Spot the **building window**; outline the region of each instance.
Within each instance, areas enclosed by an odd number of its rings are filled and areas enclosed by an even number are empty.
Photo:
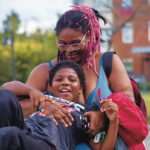
[[[112,34],[112,29],[108,28],[101,28],[101,33],[102,31],[101,35],[101,39],[105,41],[100,43],[102,44],[100,45],[101,47],[101,51],[104,52],[108,51],[109,50],[113,50],[112,47],[108,47],[110,46],[109,43],[110,45],[109,41],[111,40]],[[108,49],[109,48],[111,49]]]
[[[122,0],[121,7],[121,15],[132,15],[132,0]]]
[[[148,24],[148,40],[150,43],[150,21]]]
[[[74,0],[74,2],[73,0],[74,4],[82,4],[83,2],[83,0]]]
[[[98,12],[109,13],[107,12],[112,12],[113,7],[113,3],[112,0],[93,0],[94,2],[94,8],[98,10],[100,11]]]
[[[124,8],[132,8],[132,0],[122,0],[121,7]]]
[[[133,29],[132,25],[129,25],[122,28],[122,42],[125,43],[132,43],[133,41]]]
[[[150,0],[148,0],[148,4],[150,5]]]

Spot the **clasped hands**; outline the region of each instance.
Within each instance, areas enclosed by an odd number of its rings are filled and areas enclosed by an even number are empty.
[[[68,104],[58,102],[46,96],[41,92],[34,90],[34,92],[40,96],[40,99],[36,97],[36,98],[32,96],[31,101],[32,101],[34,106],[35,106],[34,104],[38,105],[41,104],[41,112],[45,114],[48,117],[50,117],[57,127],[58,124],[57,121],[57,118],[63,125],[65,127],[71,126],[74,120],[71,114],[65,108],[64,110],[64,106],[66,107]],[[88,134],[95,135],[105,126],[105,121],[104,114],[105,112],[109,120],[114,121],[112,120],[118,119],[118,109],[117,105],[110,100],[108,99],[104,99],[106,100],[101,101],[102,106],[100,110],[101,111],[94,111],[86,112],[85,115],[90,117],[89,129],[87,132]]]
[[[46,116],[51,118],[55,124],[56,125],[58,125],[57,120],[58,119],[64,126],[65,127],[71,126],[72,125],[72,121],[74,121],[73,117],[71,115],[68,111],[64,109],[65,106],[66,108],[68,104],[58,102],[46,96],[40,98],[41,108],[41,112],[45,114]],[[100,130],[102,128],[104,128],[104,112],[98,111],[89,111],[91,112],[86,112],[85,115],[90,117],[89,130],[88,129],[87,133],[93,135],[97,134]]]

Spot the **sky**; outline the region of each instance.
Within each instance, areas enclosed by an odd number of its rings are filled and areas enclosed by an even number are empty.
[[[72,0],[0,0],[0,31],[2,31],[2,21],[6,19],[6,16],[10,14],[12,10],[16,12],[19,15],[21,22],[20,28],[18,32],[24,32],[24,30],[28,32],[35,32],[33,31],[37,28],[36,27],[44,28],[42,29],[50,28],[54,29],[57,19],[57,13],[62,13],[70,9],[70,6],[72,6]]]

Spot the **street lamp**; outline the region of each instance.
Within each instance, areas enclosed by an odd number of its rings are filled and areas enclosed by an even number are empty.
[[[9,40],[8,36],[5,36],[5,37],[2,43],[4,45],[10,45],[11,46],[11,50],[12,62],[12,80],[16,80],[16,64],[15,66],[16,62],[15,57],[14,44],[14,33],[12,30],[10,33],[10,39],[12,40]]]
[[[16,80],[16,67],[15,63],[16,63],[15,57],[14,44],[14,33],[15,32],[11,31],[11,47],[12,61],[12,80]]]

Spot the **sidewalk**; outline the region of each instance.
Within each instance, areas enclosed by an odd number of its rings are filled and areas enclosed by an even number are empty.
[[[147,138],[144,140],[147,150],[150,150],[150,125],[148,126],[149,128],[149,132]]]

